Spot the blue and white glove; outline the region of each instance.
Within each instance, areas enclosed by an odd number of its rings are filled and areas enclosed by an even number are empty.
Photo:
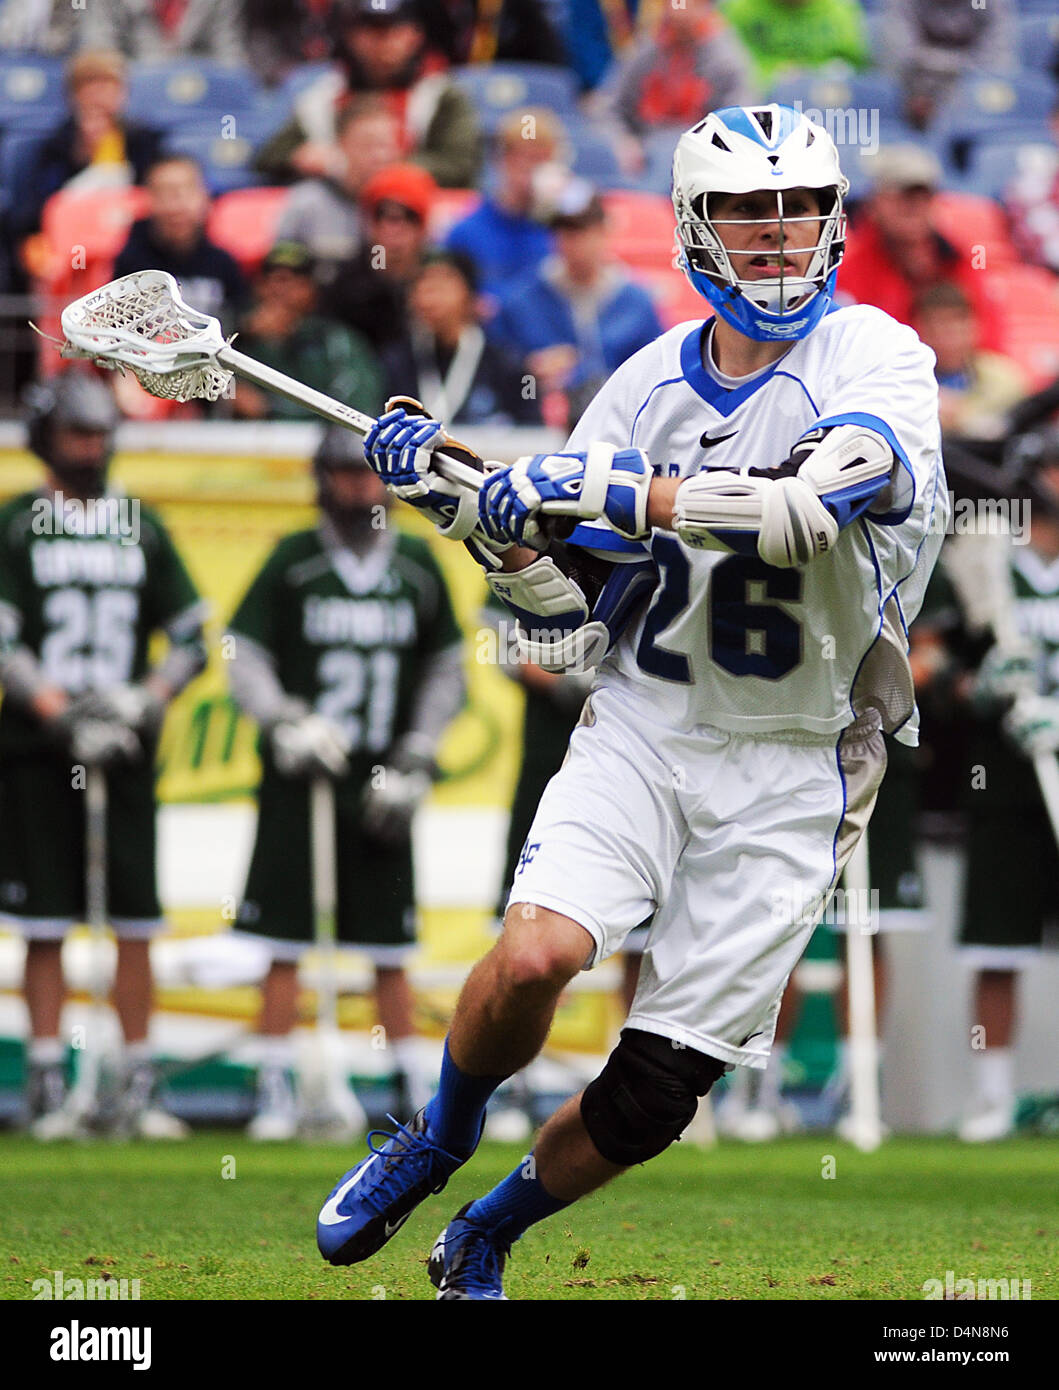
[[[1004,718],[1003,725],[1005,731],[1022,754],[1031,760],[1059,751],[1059,698],[1031,695],[1020,698]]]
[[[379,418],[364,440],[365,455],[370,465],[393,495],[415,507],[429,517],[446,539],[465,541],[479,522],[474,493],[447,481],[431,468],[433,450],[445,442],[443,426],[437,421],[420,415],[410,414],[402,407],[389,410]]]
[[[653,475],[647,455],[639,449],[619,449],[603,442],[594,444],[585,452],[527,456],[492,474],[479,492],[479,512],[482,530],[495,543],[531,543],[540,533],[540,516],[568,517],[578,520],[605,519],[614,531],[629,539],[641,539],[649,533],[647,518],[648,494]]]

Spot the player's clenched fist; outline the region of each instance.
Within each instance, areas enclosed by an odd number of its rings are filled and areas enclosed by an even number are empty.
[[[547,515],[589,520],[605,519],[616,532],[632,540],[644,537],[650,529],[647,520],[648,495],[653,475],[647,455],[639,449],[616,449],[612,444],[595,443],[586,452],[531,455],[518,460],[510,467],[493,474],[479,492],[479,513],[483,530],[494,542],[517,542],[532,540],[537,531],[537,517]]]
[[[473,493],[447,481],[431,468],[433,450],[444,441],[443,427],[438,421],[416,414],[410,414],[402,407],[386,410],[367,434],[364,443],[365,455],[370,465],[395,496],[409,503],[430,517],[447,539],[462,540],[471,534],[478,520]]]

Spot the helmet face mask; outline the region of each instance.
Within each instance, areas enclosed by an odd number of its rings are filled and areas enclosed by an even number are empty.
[[[317,486],[317,503],[345,539],[368,538],[379,530],[380,508],[389,508],[389,494],[367,462],[361,441],[350,431],[339,426],[331,426],[326,431],[313,460],[313,470]]]
[[[787,341],[804,337],[825,313],[832,300],[837,269],[844,249],[845,217],[842,204],[849,183],[841,173],[836,148],[825,130],[791,108],[777,106],[725,109],[714,112],[680,138],[674,158],[673,199],[677,222],[678,263],[698,292],[740,333],[757,341]],[[763,256],[775,266],[776,274],[749,275],[745,272]],[[808,194],[816,194],[817,209],[809,208]],[[775,229],[775,239],[765,238],[765,227]],[[741,208],[756,215],[730,216]]]

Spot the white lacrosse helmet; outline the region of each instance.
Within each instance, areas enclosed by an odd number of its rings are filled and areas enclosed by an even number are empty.
[[[840,168],[836,147],[825,129],[791,107],[775,105],[721,108],[680,136],[673,160],[673,192],[680,265],[692,284],[727,322],[757,341],[796,340],[808,334],[830,306],[845,242],[843,199],[850,185]],[[718,233],[716,220],[711,218],[710,194],[777,193],[777,213],[759,221],[779,225],[782,247],[785,225],[804,220],[820,221],[820,231],[804,276],[784,275],[782,262],[777,277],[742,279]],[[801,188],[820,190],[821,217],[784,217],[783,192]]]

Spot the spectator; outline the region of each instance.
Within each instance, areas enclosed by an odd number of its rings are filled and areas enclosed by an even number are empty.
[[[151,200],[150,216],[135,223],[114,265],[115,278],[146,269],[166,270],[180,281],[183,295],[191,307],[230,322],[246,300],[247,287],[241,271],[231,255],[208,238],[205,228],[209,209],[209,195],[198,163],[187,155],[162,156],[148,171],[146,184]]]
[[[437,188],[429,173],[415,165],[399,164],[380,171],[362,189],[361,200],[368,227],[367,242],[356,256],[338,268],[327,298],[331,314],[360,332],[376,346],[401,338],[407,331],[407,290],[420,268],[427,239],[428,216]]]
[[[246,30],[246,59],[259,78],[267,86],[274,86],[303,64],[325,62],[330,58],[333,45],[332,0],[243,0],[243,13]]]
[[[989,4],[976,5],[965,0],[886,0],[879,49],[887,68],[897,79],[903,88],[906,119],[919,129],[928,126],[958,80],[969,71],[982,70],[989,72],[1013,71],[1015,64],[1015,7],[1011,0],[989,0]]]
[[[306,179],[294,187],[277,228],[277,240],[302,242],[313,251],[322,285],[330,284],[339,264],[358,253],[364,242],[364,217],[360,200],[361,190],[370,177],[399,158],[399,131],[393,115],[378,97],[364,96],[344,107],[337,124],[336,164],[331,175]]]
[[[66,187],[89,188],[141,182],[158,154],[161,136],[155,131],[124,120],[123,113],[128,97],[124,59],[115,51],[85,51],[74,57],[67,66],[65,81],[69,116],[42,144],[10,213],[13,232],[18,239],[39,229],[43,205],[52,194]]]
[[[473,263],[461,252],[437,251],[428,253],[409,293],[410,329],[407,338],[388,349],[385,358],[389,395],[411,395],[423,403],[431,417],[444,419],[455,425],[502,424],[540,424],[540,415],[535,391],[526,395],[526,380],[521,362],[501,348],[488,347],[477,316],[477,284]]]
[[[942,282],[927,289],[916,300],[912,321],[923,342],[936,353],[935,374],[939,384],[939,415],[944,433],[988,439],[1000,438],[1006,428],[1005,413],[1027,394],[1028,384],[1018,364],[998,353],[980,350],[977,346],[978,327],[972,302],[958,285]]]
[[[492,189],[475,210],[451,228],[444,242],[450,249],[465,252],[474,260],[483,292],[496,300],[515,278],[534,269],[552,249],[552,236],[535,215],[540,203],[539,187],[565,162],[563,131],[555,115],[546,109],[533,108],[508,114],[497,132],[497,157]]]
[[[1059,273],[1059,101],[1050,113],[1050,126],[1055,147],[1051,149],[1038,144],[1015,150],[1015,176],[1005,192],[1003,200],[1011,220],[1013,239],[1019,251],[1026,260]]]
[[[379,414],[383,400],[381,366],[371,347],[358,333],[319,314],[314,261],[308,248],[296,242],[278,242],[264,261],[255,285],[255,302],[243,323],[240,347],[251,356],[313,388],[352,404],[367,414]],[[305,407],[239,381],[234,398],[234,413],[241,418],[307,420],[317,418]]]
[[[725,0],[721,7],[726,18],[739,35],[753,59],[756,79],[765,90],[786,70],[816,69],[837,60],[859,70],[870,66],[871,60],[861,7],[857,0]]]
[[[40,0],[35,4],[29,4],[24,0],[3,0],[0,4],[0,51],[21,51],[59,57],[69,53],[74,46],[77,33],[78,13],[67,0]]]
[[[902,322],[911,325],[915,296],[939,281],[959,284],[973,304],[981,329],[981,345],[994,350],[999,347],[1000,335],[997,311],[984,290],[984,276],[965,255],[936,230],[931,217],[942,170],[932,153],[912,144],[882,147],[871,160],[872,190],[850,234],[848,247],[839,272],[838,290],[848,298],[876,306]]]
[[[562,41],[549,16],[550,6],[538,0],[464,0],[436,0],[424,9],[424,21],[429,44],[454,65],[511,61],[565,65],[566,57]]]
[[[345,71],[326,74],[300,97],[294,118],[273,137],[257,157],[256,168],[273,179],[326,174],[333,171],[335,126],[339,110],[358,93],[373,92],[382,95],[398,122],[402,154],[427,169],[444,188],[473,186],[480,164],[478,117],[469,98],[442,74],[443,60],[429,51],[418,0],[340,0],[335,12],[340,34],[336,53]]]
[[[567,394],[576,417],[603,383],[629,357],[663,332],[651,299],[608,254],[608,228],[601,199],[585,181],[574,178],[562,192],[552,222],[558,253],[505,294],[490,333],[525,358],[543,396],[559,390]]]
[[[600,107],[619,129],[619,155],[626,170],[636,172],[645,164],[641,139],[654,129],[667,126],[684,131],[714,109],[751,102],[755,99],[750,58],[740,39],[710,0],[689,0],[680,8],[666,6],[654,27],[612,70],[599,94]]]
[[[615,56],[628,45],[633,34],[638,0],[566,0],[560,11],[563,39],[570,64],[580,79],[583,87],[589,90],[596,88],[604,78]]]
[[[183,4],[168,0],[90,0],[81,22],[83,26],[82,47],[118,49],[135,62],[153,63],[192,56],[234,65],[245,62],[245,40],[239,0],[184,0]]]

